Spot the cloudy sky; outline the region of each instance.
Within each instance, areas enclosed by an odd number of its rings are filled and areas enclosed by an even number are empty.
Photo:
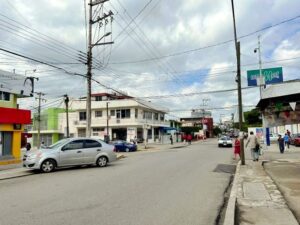
[[[191,109],[198,109],[202,107],[203,99],[208,99],[206,108],[212,109],[214,119],[227,118],[237,109],[233,106],[237,105],[237,92],[211,93],[215,91],[236,88],[236,59],[233,38],[233,26],[230,0],[119,0],[111,0],[102,7],[93,6],[93,20],[111,10],[114,14],[113,19],[109,18],[101,24],[97,23],[93,25],[93,43],[109,31],[113,34],[104,38],[100,42],[114,41],[114,45],[106,45],[93,48],[94,63],[93,78],[106,86],[169,108],[171,117],[175,118],[189,115]],[[15,52],[64,69],[60,70],[0,51],[0,69],[40,78],[34,89],[46,93],[44,108],[59,105],[63,94],[67,94],[74,99],[86,95],[86,82],[84,77],[65,73],[65,71],[86,75],[86,66],[82,64],[86,48],[86,17],[88,7],[83,0],[0,0],[0,48]],[[300,0],[240,0],[235,2],[237,34],[241,43],[242,87],[247,87],[246,70],[258,69],[258,55],[253,51],[258,45],[258,35],[261,36],[262,68],[283,67],[284,80],[299,79],[300,43]],[[243,90],[243,98],[244,110],[248,110],[259,101],[259,92],[257,88]],[[19,101],[23,108],[33,109],[38,103],[32,98]],[[93,81],[93,93],[111,91]]]

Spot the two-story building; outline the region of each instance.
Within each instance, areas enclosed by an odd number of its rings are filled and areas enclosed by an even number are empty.
[[[146,101],[136,99],[129,96],[105,93],[101,93],[97,94],[92,94],[92,102],[91,106],[92,112],[91,120],[92,136],[98,136],[103,139],[108,134],[111,140],[121,139],[129,141],[135,138],[142,139],[146,139],[150,142],[159,142],[162,134],[163,134],[163,127],[169,127],[169,123],[165,119],[165,114],[167,113],[167,109]],[[79,137],[86,136],[86,98],[75,100],[70,100],[69,105],[70,110],[69,117],[69,126],[70,136]],[[59,117],[59,130],[63,133],[66,129],[66,114],[60,112]]]
[[[21,162],[21,135],[24,129],[24,124],[31,124],[31,112],[27,110],[18,109],[17,98],[22,97],[27,97],[32,96],[33,91],[31,81],[26,80],[26,77],[12,73],[0,70],[0,165],[17,163]]]

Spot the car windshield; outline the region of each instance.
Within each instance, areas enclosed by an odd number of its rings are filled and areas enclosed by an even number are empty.
[[[46,147],[46,149],[54,149],[59,147],[63,145],[68,141],[70,140],[68,139],[63,139],[51,145]]]
[[[230,140],[230,138],[228,137],[222,137],[221,140]]]

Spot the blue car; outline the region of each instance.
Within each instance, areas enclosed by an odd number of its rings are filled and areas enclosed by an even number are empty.
[[[126,152],[137,151],[137,146],[138,145],[134,144],[121,140],[117,140],[119,141],[114,141],[113,144],[115,147],[116,152]]]

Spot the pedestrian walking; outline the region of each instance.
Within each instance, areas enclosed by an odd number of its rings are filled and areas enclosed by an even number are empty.
[[[190,134],[188,134],[187,137],[188,144],[191,145],[192,137],[192,135]]]
[[[170,140],[172,146],[173,144],[173,139],[172,135],[170,135]]]
[[[284,138],[284,142],[285,150],[289,149],[290,142],[290,138],[287,132],[286,135],[285,133],[283,140]]]
[[[240,147],[240,141],[238,137],[235,139],[234,146],[234,158],[236,161],[237,157],[236,159],[237,155],[238,155],[240,159],[240,149],[241,145]]]
[[[252,131],[251,130],[249,137],[247,139],[246,143],[246,147],[248,147],[249,146],[251,153],[253,161],[258,161],[259,159],[259,150],[260,148],[257,137],[256,137]]]
[[[278,137],[278,142],[280,153],[283,154],[284,152],[284,140],[280,134]]]
[[[290,138],[290,132],[291,131],[287,130],[287,134]]]
[[[26,151],[30,151],[31,149],[31,145],[28,141],[26,144]]]

